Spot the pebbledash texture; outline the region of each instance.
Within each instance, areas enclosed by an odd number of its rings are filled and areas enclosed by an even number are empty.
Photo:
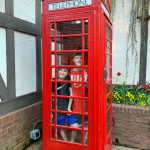
[[[122,145],[135,148],[147,150],[150,150],[150,107],[142,107],[129,105],[113,104],[113,140],[114,144]]]
[[[20,150],[22,149],[28,144],[29,140],[29,133],[32,129],[34,125],[37,121],[41,120],[41,102],[39,102],[37,103],[32,105],[16,111],[3,116],[0,116],[0,150]]]

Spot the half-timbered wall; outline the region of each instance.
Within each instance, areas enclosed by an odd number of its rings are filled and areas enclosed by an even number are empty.
[[[131,18],[130,14],[132,3],[132,1],[128,0],[124,0],[124,4],[121,0],[116,0],[116,7],[115,12],[113,15],[113,83],[116,84],[121,84],[125,82],[127,84],[136,84],[140,82],[140,80],[144,81],[146,82],[144,83],[149,83],[150,81],[150,71],[149,67],[150,61],[150,19],[148,22],[148,32],[147,51],[147,56],[144,50],[146,48],[140,48],[141,33],[140,28],[141,30],[139,19],[137,19],[136,26],[136,37],[137,43],[136,47],[137,51],[137,58],[135,58],[135,52],[133,56],[132,49],[129,50],[129,52],[128,57],[129,55],[128,62],[129,66],[128,67],[128,74],[126,79],[126,75],[127,72],[126,67],[126,59],[128,40],[129,29],[130,19]],[[121,72],[122,74],[121,76],[117,78],[117,72]],[[146,61],[146,63],[142,64],[141,63],[140,59]],[[143,56],[139,54],[143,51]],[[142,71],[146,68],[146,71],[143,73]],[[139,76],[141,76],[141,80],[140,78],[139,80]],[[135,69],[135,65],[136,63],[136,67]],[[144,74],[140,75],[140,73]],[[146,80],[145,80],[145,76],[146,76]]]
[[[41,100],[41,0],[0,0],[0,59],[0,116],[32,104]]]
[[[123,2],[119,0],[116,0],[116,8],[115,12],[113,16],[113,83],[116,84],[121,84],[125,82],[127,84],[137,84],[138,81],[139,83],[139,77],[140,49],[140,25],[137,18],[137,25],[136,23],[137,28],[136,35],[137,45],[136,50],[137,48],[137,58],[135,58],[135,52],[133,56],[132,53],[132,49],[129,50],[128,56],[128,70],[126,67],[126,56],[128,41],[129,26],[130,18],[130,13],[132,1],[128,0],[125,0],[123,5]],[[117,72],[121,72],[123,74],[119,77],[117,77]],[[136,63],[136,69],[135,66],[135,61]]]
[[[149,67],[150,63],[150,22],[149,20],[148,27],[148,41],[147,54],[147,67],[146,65],[147,69],[145,70],[147,70],[146,75],[146,81],[150,83],[150,65]]]

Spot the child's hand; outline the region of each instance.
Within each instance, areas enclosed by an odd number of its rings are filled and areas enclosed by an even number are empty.
[[[69,108],[68,107],[68,112],[72,112],[73,111]],[[66,115],[72,115],[70,113]]]

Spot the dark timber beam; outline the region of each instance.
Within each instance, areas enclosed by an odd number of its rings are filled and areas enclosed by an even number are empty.
[[[7,85],[9,86],[7,86],[9,97],[13,99],[14,98],[16,97],[16,93],[14,92],[16,92],[15,81],[15,54],[14,39],[14,31],[10,29],[5,30],[7,31],[6,34],[6,45],[7,49],[6,47],[7,61]]]
[[[39,26],[41,26],[41,0],[37,0],[34,2],[36,2],[35,6],[36,10],[36,24]]]
[[[14,12],[13,5],[13,1],[15,0],[5,0],[5,4],[6,2],[5,6],[6,14],[13,16]]]
[[[147,0],[143,0],[145,1],[141,1],[143,2],[145,7],[143,8],[145,12],[144,11],[145,15],[145,19],[142,21],[141,22],[141,38],[140,53],[140,59],[139,74],[139,83],[141,84],[145,84],[146,82],[146,75],[147,59],[147,51],[148,35],[148,18],[147,20],[148,16],[148,2]]]
[[[37,25],[21,19],[17,18],[14,17],[3,13],[0,13],[0,27],[8,28],[13,30],[29,34],[37,36],[41,36],[41,30],[40,26]]]
[[[37,91],[41,91],[41,81],[42,83],[41,76],[41,64],[42,66],[41,61],[41,36],[37,36],[36,39],[36,83]],[[36,24],[41,27],[41,0],[36,0],[36,5],[35,3],[36,7],[35,7],[36,9]]]
[[[38,36],[36,38],[36,83],[37,91],[41,91],[41,82],[42,84],[41,75],[41,64],[42,66],[41,61],[41,38],[42,37]]]
[[[1,102],[0,105],[0,116],[1,116],[14,111],[28,106],[38,102],[41,101],[41,92],[35,92],[37,93],[32,93],[25,96],[21,96],[14,99],[9,100]]]

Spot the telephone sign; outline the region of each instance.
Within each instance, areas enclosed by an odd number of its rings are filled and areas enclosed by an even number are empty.
[[[66,9],[75,7],[84,6],[91,5],[92,4],[92,0],[70,0],[66,1],[54,3],[49,4],[49,8],[48,6],[49,10],[51,10]]]

